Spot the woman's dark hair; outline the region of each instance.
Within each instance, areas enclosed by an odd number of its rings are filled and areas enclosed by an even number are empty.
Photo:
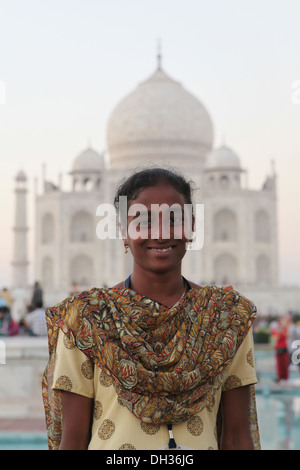
[[[177,191],[183,195],[187,204],[192,204],[192,182],[187,180],[185,177],[173,170],[157,167],[149,168],[135,172],[127,178],[124,178],[120,185],[117,189],[114,200],[114,204],[117,210],[119,207],[119,200],[120,196],[127,196],[127,204],[137,198],[140,191],[147,187],[155,186],[160,183],[166,183],[174,187]]]

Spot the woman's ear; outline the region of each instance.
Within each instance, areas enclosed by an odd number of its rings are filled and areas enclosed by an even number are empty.
[[[120,221],[119,224],[119,229],[121,237],[124,241],[124,243],[127,243],[127,232],[125,227]]]

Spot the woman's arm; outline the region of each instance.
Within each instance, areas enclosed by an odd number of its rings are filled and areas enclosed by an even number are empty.
[[[93,405],[93,399],[67,391],[62,391],[62,438],[59,450],[87,450],[90,439]]]
[[[249,412],[249,405],[250,399],[249,386],[244,386],[235,389],[224,391],[222,394],[222,423],[223,421],[221,444],[221,450],[254,450],[254,447],[250,431],[248,414]]]

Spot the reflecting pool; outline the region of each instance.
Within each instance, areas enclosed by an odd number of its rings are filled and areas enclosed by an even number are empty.
[[[285,392],[278,394],[269,394],[257,393],[257,409],[262,448],[264,450],[300,450],[300,396],[294,396],[289,392]],[[4,434],[0,433],[0,450],[48,450],[46,435],[42,434],[24,433],[10,433]]]
[[[272,394],[265,396],[261,394],[257,395],[257,409],[262,448],[264,450],[300,450],[300,396],[294,396],[289,392],[278,394]]]
[[[276,372],[274,351],[270,350],[256,350],[255,358],[258,380],[256,397],[258,418],[260,430],[262,449],[267,450],[300,450],[300,368],[291,364],[289,372],[289,382],[285,385],[279,386],[276,381]]]
[[[47,442],[47,438],[45,434],[37,433],[26,433],[28,432],[20,433],[14,433],[8,432],[10,433],[0,433],[0,450],[47,450],[48,448]]]

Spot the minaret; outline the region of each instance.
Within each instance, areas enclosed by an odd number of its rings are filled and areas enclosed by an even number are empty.
[[[13,228],[14,236],[13,256],[12,267],[13,265],[12,274],[12,286],[15,288],[26,288],[28,285],[28,270],[27,247],[27,233],[28,229],[27,224],[27,214],[26,199],[27,189],[26,185],[27,181],[26,175],[23,171],[19,171],[15,179],[16,184],[15,189],[16,198],[15,199],[15,224]]]

